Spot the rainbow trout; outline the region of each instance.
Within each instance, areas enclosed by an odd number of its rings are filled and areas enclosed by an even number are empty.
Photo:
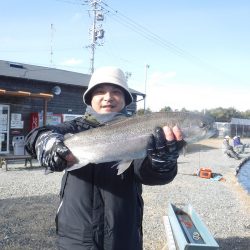
[[[72,135],[64,141],[65,145],[70,149],[74,156],[78,159],[78,163],[69,168],[68,171],[80,168],[90,163],[114,162],[118,162],[118,174],[122,173],[129,166],[133,159],[141,159],[145,157],[147,153],[147,145],[150,135],[154,133],[154,129],[158,126],[162,127],[166,125],[172,127],[178,125],[183,133],[184,140],[189,144],[210,137],[214,134],[213,121],[210,117],[188,112],[157,112],[149,114],[139,115],[119,119],[97,128],[88,130]]]

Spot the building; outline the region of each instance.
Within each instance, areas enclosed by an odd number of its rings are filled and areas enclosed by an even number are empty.
[[[214,124],[214,128],[215,128],[217,132],[217,136],[220,138],[222,138],[227,135],[230,135],[231,131],[230,133],[230,123],[226,122],[215,122]]]
[[[242,137],[250,137],[250,119],[244,119],[236,118],[232,118],[230,124],[230,128],[231,136],[233,137],[237,135],[241,136]]]
[[[83,94],[86,90],[90,79],[90,75],[51,68],[5,61],[0,61],[0,154],[8,153],[13,150],[12,142],[19,137],[23,138],[32,128],[46,124],[55,124],[84,114],[86,106],[83,102]],[[145,95],[130,88],[133,98],[133,104],[129,105],[128,110],[131,114],[136,112],[138,99],[143,99]]]

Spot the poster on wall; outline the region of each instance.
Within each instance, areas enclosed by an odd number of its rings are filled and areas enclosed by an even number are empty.
[[[47,114],[46,121],[46,125],[56,125],[62,122],[62,115],[60,114],[55,114],[48,112]],[[39,126],[43,126],[43,113],[41,113],[43,112],[39,113]]]
[[[22,120],[22,115],[18,113],[11,113],[11,129],[23,129],[24,125],[23,121]]]
[[[43,126],[43,112],[39,113],[37,112],[32,112],[30,118],[30,130],[34,129],[35,128]],[[46,121],[46,125],[56,125],[62,122],[62,115],[60,114],[47,113]]]

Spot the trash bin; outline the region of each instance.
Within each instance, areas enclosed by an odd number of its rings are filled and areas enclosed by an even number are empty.
[[[24,136],[14,136],[12,140],[12,144],[14,153],[14,155],[24,155]]]

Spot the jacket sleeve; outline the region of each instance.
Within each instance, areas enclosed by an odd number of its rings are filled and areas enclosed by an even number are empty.
[[[33,158],[37,158],[36,145],[38,141],[41,146],[40,148],[46,149],[46,143],[49,141],[44,138],[44,137],[49,136],[53,133],[54,138],[63,138],[64,135],[69,133],[73,134],[90,128],[92,126],[86,122],[83,118],[82,116],[71,121],[62,123],[55,126],[50,126],[50,125],[42,127],[36,128],[29,132],[25,139],[25,149]],[[43,134],[43,139],[44,140],[40,140],[40,139]]]
[[[178,167],[176,163],[176,165],[171,171],[161,172],[159,172],[153,169],[150,161],[147,156],[145,159],[142,159],[134,160],[134,171],[137,181],[145,185],[163,185],[169,183],[174,179],[177,174],[177,171]]]

